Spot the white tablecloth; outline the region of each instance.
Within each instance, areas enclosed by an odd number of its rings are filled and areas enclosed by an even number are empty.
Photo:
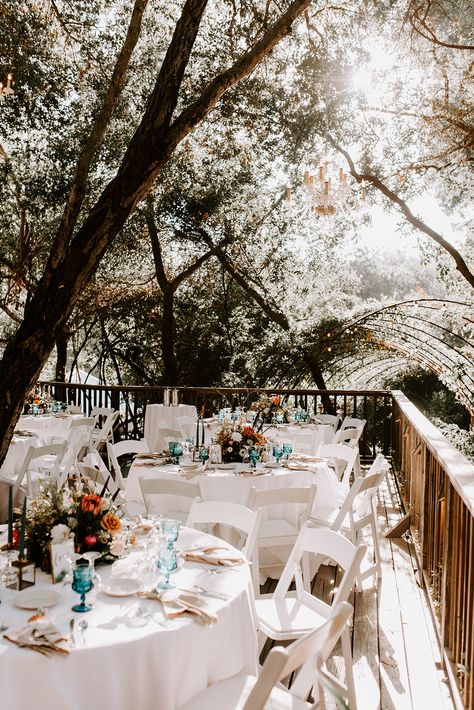
[[[195,423],[197,419],[197,411],[195,405],[183,405],[166,407],[161,404],[146,405],[144,428],[144,437],[151,451],[163,451],[166,447],[159,429],[165,428],[172,429],[181,429],[177,421],[177,417],[187,416],[193,418]],[[195,435],[195,425],[193,428],[193,435]]]
[[[232,471],[214,470],[202,475],[197,475],[187,479],[195,483],[199,483],[203,500],[218,500],[235,502],[246,506],[251,487],[261,490],[265,490],[290,486],[308,486],[315,483],[317,487],[315,507],[328,507],[335,506],[340,492],[335,472],[325,462],[315,462],[311,464],[311,470],[289,470],[283,467],[272,469],[272,473],[246,476]],[[169,479],[184,478],[177,472],[180,467],[171,465],[163,466],[143,466],[144,460],[140,459],[133,463],[125,483],[124,497],[127,502],[136,505],[144,505],[138,478],[165,478]],[[295,524],[294,506],[282,504],[281,506],[272,506],[272,517],[282,517]],[[177,510],[183,509],[181,500],[178,498],[167,501]],[[238,464],[236,470],[248,469],[248,465]]]
[[[43,440],[43,443],[50,443],[51,438],[56,437],[68,440],[69,433],[72,422],[76,419],[82,418],[84,414],[70,414],[64,415],[58,414],[57,416],[51,415],[25,416],[21,416],[16,428],[22,430],[26,430],[34,432],[37,436]]]
[[[87,620],[86,643],[82,646],[80,630],[76,627],[76,646],[67,658],[47,658],[34,651],[19,648],[4,639],[0,639],[0,706],[6,710],[134,710],[173,710],[213,683],[242,671],[256,674],[257,652],[250,573],[247,564],[216,574],[207,574],[208,565],[187,564],[171,579],[180,586],[188,588],[195,584],[230,595],[228,602],[206,597],[208,604],[219,618],[213,626],[203,626],[189,618],[174,620],[167,628],[160,625],[163,619],[160,602],[131,597],[119,599],[99,593],[93,610],[85,614],[72,613],[71,606],[79,600],[69,587],[54,586],[62,595],[62,602],[50,609],[49,616],[66,635],[69,631],[69,619]],[[2,590],[0,619],[14,629],[22,627],[33,612],[18,609],[11,604],[16,592]],[[199,544],[223,544],[214,537],[185,528],[180,534],[178,545],[183,550]],[[137,619],[137,606],[153,614],[151,619]],[[111,569],[99,566],[98,570],[104,582],[110,577]],[[47,584],[46,576],[42,575],[41,585]]]

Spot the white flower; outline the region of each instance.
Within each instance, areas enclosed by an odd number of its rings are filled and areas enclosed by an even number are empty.
[[[52,527],[51,532],[51,539],[53,543],[62,543],[70,538],[70,531],[69,527],[63,524],[59,524]]]
[[[232,440],[236,442],[241,442],[243,437],[242,438],[242,434],[239,432],[233,432],[232,436]]]
[[[230,454],[233,450],[233,447],[228,447],[227,450]]]
[[[248,439],[247,442],[247,444],[251,446],[252,444],[253,446],[254,441],[253,443],[252,439]]]
[[[247,452],[246,451],[243,447],[241,450],[240,448],[239,454],[242,458],[245,457]]]

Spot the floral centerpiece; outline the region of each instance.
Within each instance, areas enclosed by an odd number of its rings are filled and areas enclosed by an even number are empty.
[[[246,453],[246,447],[256,445],[258,446],[266,444],[266,440],[264,436],[245,421],[238,420],[235,422],[224,421],[222,427],[216,437],[216,442],[222,447],[222,459],[224,463],[242,461]]]
[[[57,491],[55,484],[49,483],[43,487],[39,496],[31,502],[28,508],[26,526],[26,543],[29,559],[42,567],[49,559],[49,545],[52,541],[61,542],[70,538],[74,538],[74,546],[77,553],[97,551],[103,559],[115,557],[115,537],[122,527],[118,508],[111,497],[106,492],[105,488],[98,494],[95,488],[93,482],[86,478],[71,480],[70,487]]]
[[[46,386],[42,393],[38,385],[28,393],[24,407],[24,413],[28,413],[33,405],[39,408],[38,410],[46,411],[52,407],[53,399],[50,394]]]
[[[258,401],[251,403],[251,410],[259,412],[264,422],[271,423],[274,417],[281,416],[283,422],[289,422],[288,417],[292,411],[292,407],[289,403],[284,403],[280,395],[268,395],[262,393]]]

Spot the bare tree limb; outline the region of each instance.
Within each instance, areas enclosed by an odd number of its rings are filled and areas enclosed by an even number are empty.
[[[393,203],[397,205],[408,222],[417,229],[427,235],[446,251],[455,260],[456,268],[473,289],[474,287],[474,275],[457,249],[445,239],[437,232],[431,228],[413,214],[404,200],[391,190],[376,176],[370,173],[360,173],[356,170],[355,165],[349,153],[344,149],[329,135],[327,137],[329,142],[340,154],[344,156],[349,166],[350,173],[358,183],[365,181],[372,184],[375,187]]]

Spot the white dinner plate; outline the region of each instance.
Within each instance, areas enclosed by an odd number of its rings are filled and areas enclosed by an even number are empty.
[[[18,607],[24,609],[35,609],[53,606],[61,600],[61,595],[55,589],[29,588],[18,592],[13,601],[13,604]]]
[[[216,464],[215,467],[216,469],[223,470],[235,470],[236,466],[236,464],[234,463],[223,463],[221,464]]]
[[[273,462],[265,462],[264,465],[265,467],[270,468],[281,468],[282,464],[281,463]]]
[[[110,596],[119,597],[124,597],[132,595],[141,590],[141,586],[138,580],[131,578],[114,578],[109,585],[103,585],[101,591]]]

